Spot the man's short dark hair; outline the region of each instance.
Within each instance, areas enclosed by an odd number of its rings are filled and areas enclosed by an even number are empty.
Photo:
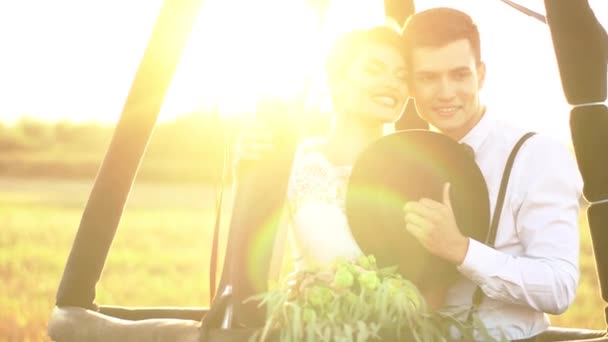
[[[467,39],[470,43],[477,63],[481,62],[480,36],[477,26],[471,17],[467,14],[461,11],[455,9],[443,7],[439,7],[419,12],[411,16],[406,22],[403,29],[403,36],[407,47],[408,55],[416,48],[423,47],[442,47],[452,42],[463,39]]]

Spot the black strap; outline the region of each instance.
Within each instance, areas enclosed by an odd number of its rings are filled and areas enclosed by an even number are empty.
[[[229,161],[231,158],[228,145],[230,144],[231,134],[226,134],[227,136],[224,146],[222,173],[219,183],[220,187],[216,199],[216,215],[213,234],[210,260],[209,275],[209,303],[212,303],[215,296],[217,285],[217,265],[218,253],[219,237],[221,225],[222,208],[224,189],[227,184],[227,176]],[[227,132],[229,130],[226,129],[223,131]]]
[[[511,172],[516,155],[521,147],[527,139],[536,134],[535,132],[528,132],[520,138],[518,142],[514,146],[508,158],[504,169],[500,187],[489,231],[486,237],[485,244],[491,247],[495,246],[494,245],[498,226],[501,214],[504,204],[505,196]],[[477,286],[473,297],[473,305],[466,320],[470,322],[474,308],[478,307],[483,298],[483,292],[479,286]]]
[[[512,168],[516,156],[519,150],[526,140],[537,133],[533,132],[529,132],[520,138],[520,140],[515,145],[508,159],[503,172],[500,189],[498,194],[494,212],[493,214],[492,221],[485,243],[490,246],[494,246],[498,226],[502,210],[503,209],[505,196]]]
[[[216,278],[217,272],[217,262],[218,252],[219,238],[219,234],[221,223],[222,202],[223,198],[223,188],[224,182],[220,182],[222,187],[219,191],[219,197],[217,201],[216,213],[216,217],[214,227],[210,260],[209,279],[209,302],[211,303],[215,297],[215,293],[217,284]]]
[[[522,13],[534,18],[545,24],[547,23],[546,17],[539,13],[521,5],[509,0],[500,0],[504,3],[521,12]]]

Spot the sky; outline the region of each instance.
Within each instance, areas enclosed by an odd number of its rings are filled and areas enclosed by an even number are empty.
[[[0,121],[13,122],[24,116],[54,121],[61,120],[115,122],[119,116],[161,5],[161,0],[22,0],[0,1]],[[313,17],[301,7],[302,0],[206,0],[169,90],[161,115],[162,120],[216,105],[226,112],[235,113],[246,112],[258,93],[278,93],[287,96],[298,91],[281,85],[303,77],[305,72],[294,66],[307,64],[312,70],[321,57],[320,51],[332,39],[322,41]],[[569,106],[564,99],[547,26],[510,8],[497,0],[417,0],[417,10],[442,5],[463,9],[472,15],[480,28],[482,43],[482,55],[487,65],[487,80],[483,92],[484,102],[504,119],[537,131],[568,139],[568,118]],[[367,26],[383,21],[382,2],[373,0],[332,0],[326,33],[330,38],[353,27]],[[589,0],[601,23],[608,26],[608,0]],[[544,14],[542,0],[518,0],[523,4]],[[288,34],[300,35],[303,46],[289,46],[289,41],[283,38]],[[274,53],[274,59],[257,52],[261,47]],[[269,8],[298,15],[273,15]],[[249,43],[244,45],[229,44],[237,38]],[[230,11],[230,5],[239,5],[242,11]],[[267,37],[263,42],[255,37]]]

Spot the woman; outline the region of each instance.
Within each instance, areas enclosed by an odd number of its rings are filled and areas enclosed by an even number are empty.
[[[383,26],[370,29],[350,32],[341,37],[329,52],[326,67],[328,85],[334,110],[332,126],[326,137],[305,140],[297,152],[288,188],[288,206],[296,250],[300,258],[297,265],[324,266],[331,264],[338,258],[354,259],[362,255],[349,230],[344,209],[345,191],[351,168],[360,152],[372,142],[384,135],[387,125],[396,122],[402,114],[407,99],[406,68],[400,32],[390,27]]]
[[[296,259],[296,269],[330,266],[337,258],[355,259],[363,255],[353,238],[347,223],[344,205],[346,187],[352,166],[360,152],[371,143],[384,135],[389,127],[401,117],[408,95],[404,46],[399,30],[389,26],[380,26],[369,29],[352,31],[339,38],[328,53],[326,64],[327,83],[333,106],[332,126],[325,137],[307,139],[300,145],[296,154],[288,187],[287,210]],[[239,147],[240,160],[258,159],[264,153],[272,149],[272,140],[268,131],[259,127],[251,130],[243,137]],[[282,250],[285,233],[285,229],[279,233],[277,247]]]

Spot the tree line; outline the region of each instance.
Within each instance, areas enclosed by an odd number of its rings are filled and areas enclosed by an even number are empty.
[[[114,125],[97,123],[47,122],[29,118],[25,118],[11,125],[0,123],[0,176],[9,177],[35,177],[89,179],[95,178],[113,136]],[[179,182],[213,182],[220,178],[223,163],[224,149],[233,142],[228,139],[226,123],[211,115],[192,114],[179,117],[172,121],[157,123],[148,145],[137,176],[139,180]]]

